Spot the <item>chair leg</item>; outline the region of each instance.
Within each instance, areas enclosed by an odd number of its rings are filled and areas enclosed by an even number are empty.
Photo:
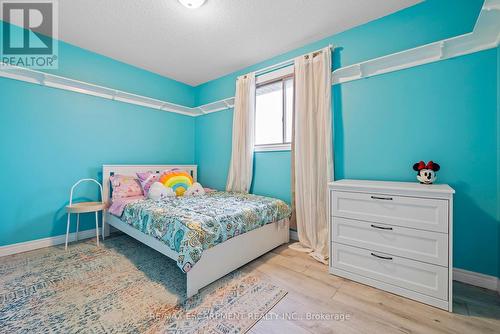
[[[78,212],[77,216],[76,231],[75,240],[78,241],[79,239],[78,240],[79,226],[79,214]]]
[[[102,235],[102,240],[104,241],[106,236],[109,236],[109,231],[108,233],[105,231],[109,230],[109,226],[106,222],[106,218],[105,213],[106,212],[102,211],[101,225]]]
[[[99,237],[98,222],[98,213],[96,210],[95,214],[96,222],[96,232],[97,242],[97,246],[99,246]]]
[[[70,222],[70,213],[68,213],[67,216],[67,229],[65,243],[65,250],[67,250],[68,240],[69,236]]]

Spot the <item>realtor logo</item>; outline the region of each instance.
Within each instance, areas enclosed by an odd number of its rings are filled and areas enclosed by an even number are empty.
[[[58,67],[58,48],[57,35],[58,31],[57,16],[57,0],[34,0],[30,1],[12,0],[0,0],[1,8],[2,27],[1,36],[1,60],[3,64],[33,68],[54,69]]]

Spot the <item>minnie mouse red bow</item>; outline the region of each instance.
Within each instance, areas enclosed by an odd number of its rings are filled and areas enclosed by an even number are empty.
[[[420,161],[418,164],[418,169],[419,171],[423,169],[429,169],[433,170],[434,165],[433,161],[429,161],[426,166],[425,161]]]

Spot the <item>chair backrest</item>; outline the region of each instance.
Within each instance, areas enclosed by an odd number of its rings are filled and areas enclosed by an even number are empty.
[[[102,186],[97,180],[90,178],[84,178],[86,179],[81,179],[74,184],[71,188],[70,195],[69,206],[73,205],[72,204],[73,193],[75,188],[80,184],[84,182],[92,182],[96,183],[99,187],[101,196],[101,199],[103,199],[103,190]]]

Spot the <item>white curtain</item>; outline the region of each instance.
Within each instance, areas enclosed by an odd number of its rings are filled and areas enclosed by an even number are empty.
[[[236,89],[233,119],[232,144],[232,153],[226,188],[227,191],[243,192],[248,193],[251,185],[253,169],[253,160],[255,129],[255,73],[251,73],[237,78],[236,85]]]
[[[294,139],[293,143],[295,176],[294,175],[295,189],[295,211],[299,243],[291,245],[292,248],[309,253],[313,258],[327,264],[329,246],[328,242],[327,191],[327,183],[333,180],[332,116],[331,101],[331,51],[329,47],[319,51],[302,56],[295,59],[295,102]]]

